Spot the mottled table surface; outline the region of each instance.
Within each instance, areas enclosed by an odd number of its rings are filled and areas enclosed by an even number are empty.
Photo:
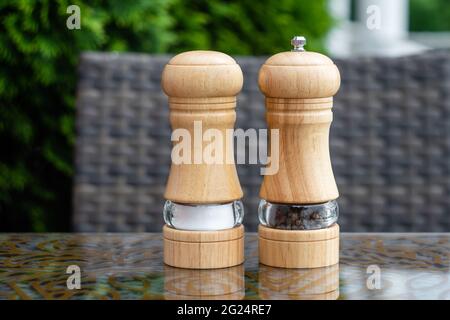
[[[326,268],[293,270],[272,268],[258,265],[257,254],[257,236],[252,233],[246,235],[246,263],[242,266],[218,270],[186,270],[164,266],[162,262],[162,234],[141,233],[131,234],[0,234],[0,299],[217,299],[421,299],[450,299],[450,234],[365,234],[341,233],[340,264]],[[66,273],[69,266],[79,266],[81,289],[71,289],[67,286],[76,286],[76,274]]]

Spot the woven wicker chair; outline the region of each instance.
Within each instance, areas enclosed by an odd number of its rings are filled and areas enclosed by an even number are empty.
[[[343,231],[450,231],[450,51],[431,51],[421,55],[398,58],[363,58],[335,61],[341,71],[342,83],[340,91],[335,97],[334,116],[331,133],[331,152],[334,171],[341,195],[339,199],[341,215],[339,220]],[[77,231],[160,231],[162,224],[163,193],[169,168],[171,147],[167,100],[160,88],[160,75],[169,56],[121,54],[84,53],[80,61],[77,109],[77,137],[75,167],[73,229]],[[238,99],[237,128],[265,128],[263,97],[257,86],[258,69],[265,59],[252,57],[237,58],[245,77],[243,90]],[[238,174],[245,193],[244,201],[246,209],[245,225],[250,232],[256,230],[258,197],[260,182],[259,165],[238,165]]]

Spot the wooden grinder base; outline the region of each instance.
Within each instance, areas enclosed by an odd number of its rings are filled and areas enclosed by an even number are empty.
[[[259,255],[260,263],[268,266],[284,268],[315,268],[329,266],[333,265],[339,262],[339,227],[337,223],[328,228],[315,230],[284,230],[269,228],[259,224]]]
[[[231,229],[215,231],[197,231],[179,230],[165,226],[163,227],[164,247],[164,262],[168,265],[175,267],[193,269],[207,269],[224,268],[238,265],[244,263],[244,227],[241,225]]]

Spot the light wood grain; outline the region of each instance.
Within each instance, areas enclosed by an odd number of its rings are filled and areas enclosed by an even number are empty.
[[[243,225],[231,229],[216,231],[188,231],[172,229],[167,233],[168,228],[166,225],[163,229],[164,235],[164,262],[168,265],[175,267],[193,269],[205,269],[224,268],[238,265],[244,263],[244,236],[236,238],[236,234],[243,234]],[[210,241],[215,238],[218,239],[230,239],[228,240]],[[192,241],[196,239],[206,239],[206,242],[200,241]],[[166,238],[166,233],[170,238]],[[211,235],[215,233],[218,235]]]
[[[284,268],[315,268],[333,265],[339,262],[339,235],[336,236],[335,230],[319,229],[317,233],[322,233],[321,240],[311,240],[311,235],[310,231],[303,231],[290,230],[288,234],[285,230],[272,229],[259,225],[259,257],[260,263],[268,266]],[[261,233],[266,236],[271,235],[272,239],[262,237]],[[330,228],[336,228],[336,224]],[[331,238],[326,239],[329,235]],[[320,237],[316,234],[315,237]]]
[[[286,241],[305,242],[318,241],[331,239],[339,237],[339,231],[340,229],[338,224],[334,224],[327,228],[322,229],[310,230],[288,230],[276,229],[263,226],[259,224],[258,232],[260,237],[272,240]]]
[[[266,60],[260,70],[258,82],[260,88],[266,97],[290,99],[288,98],[321,98],[333,96],[339,88],[340,84],[340,75],[338,70],[330,58],[318,53],[312,52],[283,52],[275,55]]]
[[[165,192],[165,198],[178,203],[202,204],[225,203],[240,199],[243,195],[234,163],[226,163],[227,151],[233,159],[233,148],[228,147],[227,143],[223,142],[223,162],[211,164],[194,162],[194,121],[202,121],[202,133],[209,129],[218,129],[224,138],[226,137],[226,130],[234,128],[236,117],[235,109],[236,105],[236,96],[242,88],[243,78],[241,69],[232,58],[220,52],[208,51],[191,51],[175,56],[165,67],[162,77],[162,88],[169,97],[170,115],[170,122],[173,130],[180,128],[188,130],[191,136],[191,164],[178,164],[172,163]],[[203,151],[208,144],[208,140],[201,142]]]
[[[270,202],[279,203],[306,204],[321,203],[338,198],[339,194],[332,170],[329,149],[329,132],[332,119],[332,97],[340,87],[340,76],[337,68],[328,57],[312,52],[286,52],[271,56],[261,68],[259,75],[259,87],[266,97],[266,117],[269,129],[279,129],[279,171],[275,175],[265,175],[259,195]]]
[[[199,231],[179,230],[165,225],[163,228],[163,237],[170,240],[186,242],[200,242],[204,243],[209,242],[216,242],[232,240],[238,239],[244,237],[244,228],[242,224],[231,229],[227,229],[226,231]]]

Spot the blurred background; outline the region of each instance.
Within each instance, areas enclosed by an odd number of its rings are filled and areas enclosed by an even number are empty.
[[[5,0],[0,5],[0,231],[157,231],[161,229],[164,185],[170,162],[170,132],[167,119],[167,103],[159,88],[160,71],[172,54],[197,49],[222,51],[235,57],[243,68],[246,83],[238,105],[238,127],[264,127],[263,101],[256,85],[257,70],[266,56],[290,49],[289,40],[295,35],[303,35],[308,39],[307,50],[323,52],[333,58],[340,69],[343,83],[335,103],[335,117],[331,139],[333,164],[341,194],[341,219],[344,231],[450,231],[450,57],[450,3],[446,0],[337,0],[333,1],[261,0],[257,2],[234,0],[47,1]],[[246,197],[248,230],[255,230],[259,182],[258,167],[238,167]],[[67,27],[68,6],[79,5],[81,28],[72,30]]]

